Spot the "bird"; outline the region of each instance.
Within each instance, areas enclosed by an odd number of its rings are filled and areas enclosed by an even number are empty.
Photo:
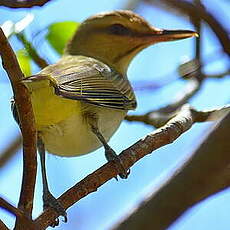
[[[41,161],[43,185],[43,197],[44,207],[53,207],[58,214],[64,216],[66,222],[67,220],[66,212],[51,193],[48,184],[45,165],[45,151],[58,156],[67,157],[73,157],[89,153],[103,146],[105,151],[105,156],[108,161],[117,160],[122,166],[122,162],[119,157],[110,146],[108,142],[120,125],[129,110],[134,110],[137,105],[135,95],[131,85],[127,77],[127,71],[130,63],[135,56],[142,50],[151,45],[161,42],[172,41],[197,36],[196,32],[189,30],[171,30],[159,29],[152,26],[141,16],[131,11],[125,10],[115,10],[113,11],[99,13],[88,18],[80,24],[73,36],[66,46],[64,54],[56,64],[49,65],[36,74],[25,78],[22,82],[29,89],[35,120],[35,124],[38,136],[37,146]],[[16,105],[13,103],[12,109],[16,120],[19,122],[18,118]],[[121,178],[127,178],[129,172],[124,169],[119,174]]]

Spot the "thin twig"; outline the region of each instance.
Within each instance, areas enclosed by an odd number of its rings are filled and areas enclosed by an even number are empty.
[[[195,42],[196,40],[195,53],[195,58],[198,60],[202,59],[201,58],[201,44],[200,39],[202,35],[201,34],[201,19],[196,17],[197,18],[191,17],[191,21],[192,21],[195,28],[195,30],[199,35],[200,36],[196,37]],[[195,5],[199,6],[204,8],[204,7],[200,1],[201,0],[194,0]]]
[[[192,110],[193,113],[195,113],[195,122],[215,121],[227,115],[230,111],[230,104],[226,104],[228,105],[221,106],[217,108],[209,110],[204,110],[200,111],[193,109]]]
[[[119,156],[123,163],[123,167],[126,169],[130,168],[131,166],[146,155],[163,146],[173,142],[175,140],[182,134],[192,127],[192,125],[196,119],[196,113],[188,105],[184,105],[181,109],[176,116],[172,119],[164,126],[147,135],[127,149],[123,151]],[[106,164],[91,174],[75,185],[59,197],[58,200],[62,206],[66,209],[73,205],[75,203],[82,198],[95,191],[102,185],[120,173],[121,167],[119,163],[115,161]],[[40,228],[38,229],[43,229],[51,224],[54,219],[58,217],[57,213],[50,208],[47,208],[35,221]]]
[[[221,73],[215,74],[210,74],[205,77],[208,78],[206,77],[210,78],[223,78],[227,76],[230,76],[230,71],[228,70]]]
[[[37,167],[36,150],[36,131],[34,123],[34,119],[31,101],[30,100],[30,96],[27,89],[21,82],[24,76],[20,68],[16,57],[1,28],[0,31],[0,53],[2,60],[3,66],[6,71],[11,82],[20,122],[20,128],[22,133],[23,139],[23,175],[22,184],[19,202],[18,206],[30,219],[32,214],[33,202]]]
[[[137,122],[141,122],[152,126],[157,128],[163,126],[164,124],[175,116],[177,112],[170,113],[166,114],[162,113],[158,113],[157,110],[156,111],[150,112],[143,115],[127,115],[125,119],[132,122],[134,121]],[[224,116],[229,112],[230,112],[230,105],[224,105],[226,106],[221,106],[221,107],[210,110],[199,111],[191,108],[191,111],[196,114],[195,115],[196,120],[194,121],[196,122],[213,121],[219,119]]]
[[[49,65],[48,64],[46,61],[46,60],[39,56],[39,55],[36,50],[29,41],[28,41],[23,33],[16,33],[16,37],[22,42],[25,47],[26,50],[33,60],[42,70],[44,68]]]
[[[50,1],[51,0],[0,0],[0,6],[3,6],[11,8],[30,8],[36,6],[40,6],[40,7],[44,5]]]
[[[21,136],[16,136],[18,137],[15,137],[9,145],[4,149],[0,155],[0,169],[4,167],[8,161],[12,158],[20,147],[22,143],[22,141]]]
[[[201,66],[202,61],[201,52],[201,38],[202,36],[201,31],[202,33],[201,26],[201,19],[197,17],[198,18],[191,17],[191,20],[195,28],[195,30],[199,35],[195,40],[195,59],[198,63],[199,68],[197,68],[195,77],[196,77],[197,80],[201,82],[202,81],[204,80],[205,76],[206,75],[202,74]],[[205,11],[205,9],[200,0],[194,0],[194,4],[197,6],[202,7]]]
[[[193,79],[194,78],[188,80],[187,84],[184,88],[184,89],[180,91],[173,101],[173,102],[168,105],[157,110],[151,111],[143,115],[128,115],[124,118],[128,121],[137,121],[142,122],[146,124],[151,125],[157,128],[162,126],[163,125],[170,119],[174,116],[175,116],[176,111],[183,105],[193,96],[194,96],[196,92],[200,89],[201,84],[199,83],[202,83],[195,78]]]

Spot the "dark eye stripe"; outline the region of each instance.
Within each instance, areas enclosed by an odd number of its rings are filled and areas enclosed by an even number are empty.
[[[117,35],[129,35],[131,32],[129,29],[121,24],[112,24],[114,25],[110,25],[108,29],[109,33]]]

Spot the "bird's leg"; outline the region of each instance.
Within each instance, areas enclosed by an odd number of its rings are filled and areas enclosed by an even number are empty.
[[[43,207],[44,209],[50,207],[54,209],[59,215],[64,217],[64,222],[67,222],[67,214],[65,210],[58,201],[51,193],[48,186],[48,182],[46,174],[45,155],[45,149],[44,144],[40,135],[38,135],[37,142],[37,146],[40,157],[41,167],[42,176],[43,190]],[[58,217],[51,225],[53,227],[58,226],[59,222],[59,221]]]
[[[108,162],[109,161],[118,161],[121,167],[123,172],[119,174],[120,178],[125,179],[127,178],[130,172],[130,170],[126,171],[126,170],[121,159],[120,158],[116,153],[108,144],[103,136],[99,130],[97,123],[97,119],[93,118],[90,118],[90,123],[89,121],[91,128],[92,132],[93,132],[103,145],[105,150],[105,156]],[[115,179],[117,180],[116,176]]]

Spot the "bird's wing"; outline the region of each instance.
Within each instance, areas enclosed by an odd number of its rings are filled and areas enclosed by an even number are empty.
[[[78,100],[84,101],[88,103],[111,108],[126,110],[131,110],[136,108],[136,100],[131,86],[127,78],[122,76],[118,73],[110,68],[106,65],[98,61],[91,63],[87,62],[83,64],[77,65],[73,63],[69,63],[68,68],[61,68],[59,69],[57,65],[53,70],[51,74],[52,78],[55,79],[56,84],[54,84],[56,94],[63,97]]]

